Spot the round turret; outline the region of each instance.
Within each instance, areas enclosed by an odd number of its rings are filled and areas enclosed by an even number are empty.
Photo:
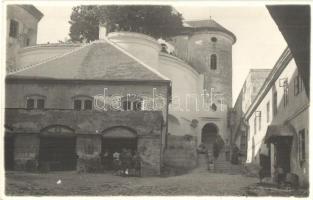
[[[204,75],[204,83],[203,88],[210,92],[213,90],[215,94],[219,94],[216,97],[216,103],[220,103],[227,104],[230,108],[232,105],[232,46],[236,41],[235,35],[211,19],[210,20],[188,21],[185,22],[185,26],[184,33],[173,38],[172,42],[176,48],[176,55],[189,62],[193,68],[197,70],[199,73]]]

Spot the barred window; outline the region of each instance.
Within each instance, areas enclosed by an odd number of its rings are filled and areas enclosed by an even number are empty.
[[[82,108],[81,109],[82,105],[82,101],[80,100],[74,100],[74,110],[81,110]]]
[[[85,100],[84,103],[84,109],[87,110],[92,110],[92,101],[90,100]]]
[[[28,100],[27,98],[27,102],[26,105],[27,103],[26,108],[29,109],[34,109],[35,105],[35,100],[31,98],[29,98]]]

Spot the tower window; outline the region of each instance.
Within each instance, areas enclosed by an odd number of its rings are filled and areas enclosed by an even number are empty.
[[[217,38],[216,37],[212,37],[211,40],[213,42],[217,42]]]
[[[210,58],[210,66],[211,70],[216,70],[217,68],[217,58],[216,54],[212,54]]]

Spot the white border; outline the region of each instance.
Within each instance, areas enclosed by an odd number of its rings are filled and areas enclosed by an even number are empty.
[[[292,5],[303,4],[311,5],[311,17],[312,15],[312,2],[299,0],[299,1],[282,0],[262,1],[195,1],[187,0],[175,1],[171,0],[167,1],[134,1],[96,1],[92,0],[88,1],[74,0],[76,1],[62,0],[53,0],[49,1],[45,0],[28,1],[18,0],[2,0],[1,13],[2,22],[1,41],[1,51],[1,79],[1,89],[0,87],[1,95],[0,105],[1,111],[1,117],[0,130],[2,138],[0,144],[1,153],[0,156],[0,163],[3,163],[3,151],[4,121],[3,123],[4,115],[4,79],[6,71],[5,62],[6,50],[6,5],[15,4],[33,4],[36,6],[48,5],[46,6],[70,6],[92,4],[138,4],[167,5],[190,6],[197,6],[201,5],[221,7],[227,7],[232,6],[239,7],[247,7],[247,9],[252,6],[259,6],[288,4]],[[11,199],[35,199],[39,198],[50,199],[112,199],[120,200],[125,199],[161,199],[182,199],[181,196],[171,197],[167,196],[165,197],[151,196],[147,197],[141,196],[136,197],[114,196],[97,197],[79,196],[53,197],[18,197],[4,196],[4,172],[3,165],[0,165],[0,171],[1,175],[0,182],[1,189],[0,192],[0,198]],[[235,197],[231,196],[227,197],[221,196],[202,196],[196,197],[189,196],[182,198],[185,199],[190,198],[205,199],[240,199],[242,198],[257,199],[257,197]],[[313,164],[310,164],[310,195],[308,198],[312,197],[312,172]],[[312,75],[311,73],[310,86],[312,90]],[[263,199],[272,199],[272,197],[260,197]],[[311,152],[309,158],[312,161],[313,156]],[[312,145],[312,136],[310,136],[309,141]],[[313,124],[312,118],[310,115],[310,124]],[[283,199],[283,197],[275,197],[275,199]],[[312,49],[311,51],[311,64],[312,62]],[[310,114],[312,111],[312,107],[310,107]],[[311,28],[312,26],[312,16],[311,18]],[[311,42],[312,40],[312,30],[311,32]],[[311,46],[312,48],[312,41]]]

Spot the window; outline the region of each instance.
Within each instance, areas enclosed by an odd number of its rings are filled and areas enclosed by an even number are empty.
[[[254,134],[256,134],[257,128],[257,117],[255,115],[254,122]]]
[[[270,102],[268,102],[266,106],[267,113],[266,117],[267,123],[268,123],[270,119],[269,120],[270,116]]]
[[[74,110],[81,110],[82,105],[82,101],[80,100],[74,100]]]
[[[211,37],[211,41],[215,43],[216,41],[217,43],[217,38],[215,37]]]
[[[136,111],[140,111],[142,107],[142,105],[141,101],[135,101],[133,104],[133,110]]]
[[[260,110],[258,118],[259,120],[259,130],[261,130],[261,125],[262,117],[261,112]]]
[[[294,96],[297,96],[301,91],[302,93],[302,81],[299,75],[297,75],[294,79]]]
[[[92,110],[92,101],[90,100],[85,100],[84,105],[84,109],[87,110]]]
[[[126,101],[123,102],[123,109],[124,111],[131,110],[131,102],[126,100]]]
[[[73,102],[74,110],[92,110],[93,106],[92,104],[93,102],[92,97],[83,95],[80,95],[73,97],[74,101]]]
[[[19,25],[17,21],[13,20],[11,20],[10,23],[10,29],[9,36],[12,37],[17,38],[18,34]]]
[[[25,38],[24,41],[24,46],[29,46],[30,44],[30,39],[29,38]]]
[[[45,107],[45,97],[40,95],[30,95],[32,96],[27,96],[26,99],[26,108],[29,109],[44,109]]]
[[[284,107],[286,107],[288,104],[288,92],[289,94],[288,89],[288,82],[286,79],[284,82],[283,90],[284,88],[283,99],[284,103]]]
[[[45,102],[44,99],[37,99],[37,109],[44,109]]]
[[[277,91],[274,91],[273,94],[273,105],[272,103],[273,110],[272,108],[273,112],[273,116],[275,116],[277,113]]]
[[[216,70],[217,68],[217,58],[216,54],[212,54],[210,58],[210,66],[211,70]]]
[[[35,105],[35,100],[31,98],[30,98],[28,99],[27,100],[27,106],[26,104],[27,109],[34,109]]]
[[[303,129],[299,131],[299,138],[298,142],[299,142],[298,146],[299,150],[298,148],[299,156],[299,161],[302,162],[306,160],[305,142],[305,129]]]

